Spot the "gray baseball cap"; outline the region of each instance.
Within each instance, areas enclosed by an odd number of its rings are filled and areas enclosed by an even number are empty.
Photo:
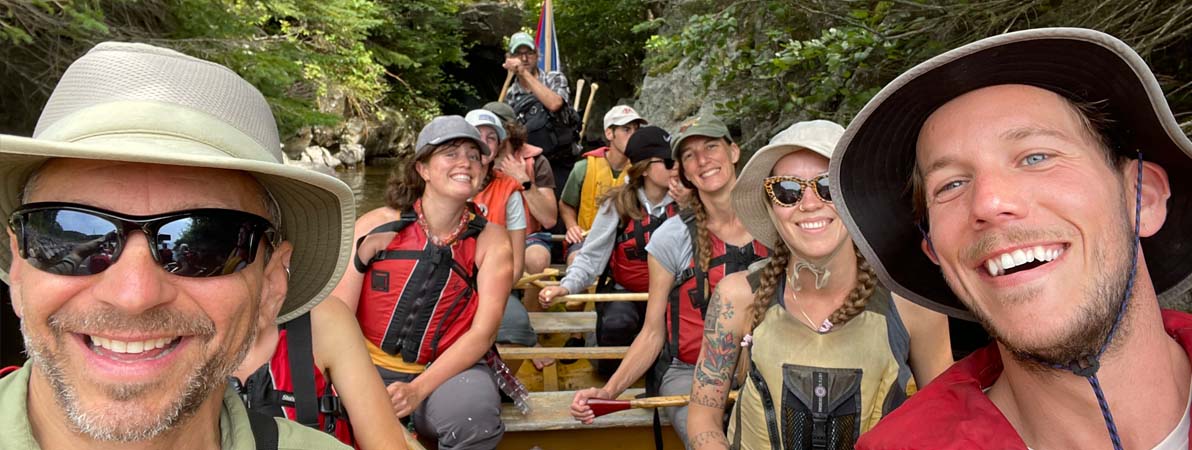
[[[492,152],[483,141],[479,132],[475,127],[467,122],[463,117],[457,115],[437,116],[421,130],[416,141],[415,160],[420,159],[428,154],[437,146],[459,138],[469,139],[475,142],[479,148],[482,155],[488,155]]]

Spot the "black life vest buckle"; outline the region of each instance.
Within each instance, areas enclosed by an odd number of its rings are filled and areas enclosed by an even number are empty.
[[[319,412],[326,415],[338,417],[342,411],[342,404],[338,396],[332,395],[325,395],[320,397],[319,402]]]

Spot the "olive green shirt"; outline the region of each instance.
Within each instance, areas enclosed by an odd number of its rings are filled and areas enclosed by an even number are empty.
[[[31,425],[28,418],[27,399],[31,363],[27,363],[24,367],[0,379],[0,450],[18,449],[41,450],[33,436]],[[245,407],[237,394],[231,387],[227,387],[224,394],[222,407],[220,411],[220,435],[221,448],[225,450],[255,450],[256,446]],[[351,449],[330,435],[288,420],[277,418],[279,450],[332,450]]]

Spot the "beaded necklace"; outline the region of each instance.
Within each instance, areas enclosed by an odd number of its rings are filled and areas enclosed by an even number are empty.
[[[457,227],[444,239],[432,233],[424,214],[421,206],[422,200],[420,199],[414,203],[414,209],[417,215],[417,222],[424,232],[431,243],[437,246],[449,246],[454,243],[466,228],[469,218],[469,214],[466,209],[461,215],[460,221]]]

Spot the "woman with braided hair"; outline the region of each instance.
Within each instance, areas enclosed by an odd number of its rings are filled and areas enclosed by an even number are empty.
[[[873,270],[856,249],[831,200],[827,173],[831,154],[844,129],[833,122],[820,120],[796,123],[776,136],[749,161],[731,195],[742,224],[759,240],[774,250],[769,259],[722,280],[711,298],[691,394],[688,427],[693,448],[773,449],[852,449],[858,437],[905,400],[912,375],[919,386],[925,385],[952,363],[946,317],[891,294],[879,284]],[[739,383],[740,393],[730,416],[727,436],[722,430],[728,392]]]
[[[751,264],[766,256],[767,251],[737,219],[730,193],[737,180],[735,166],[741,151],[731,140],[727,127],[715,117],[702,117],[687,121],[670,141],[670,156],[679,163],[679,177],[692,189],[691,210],[666,220],[651,236],[645,248],[647,254],[649,298],[641,331],[634,339],[620,366],[602,389],[593,388],[577,391],[570,409],[574,418],[589,424],[596,418],[587,402],[589,398],[613,399],[645,374],[648,393],[652,395],[679,395],[690,393],[693,370],[698,354],[708,297],[721,279],[731,273],[744,270]],[[664,408],[661,412],[671,423],[679,437],[687,444],[686,408]]]

